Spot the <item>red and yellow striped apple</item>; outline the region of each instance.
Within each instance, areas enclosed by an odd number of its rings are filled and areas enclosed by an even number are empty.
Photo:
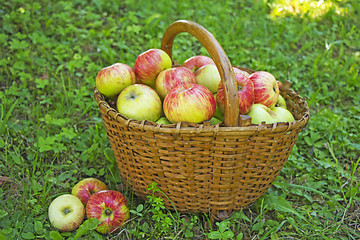
[[[96,229],[99,233],[112,233],[117,231],[127,223],[125,222],[129,220],[130,214],[129,210],[125,196],[121,193],[117,191],[111,190],[104,190],[91,195],[86,205],[86,215],[88,219],[96,218],[101,222]]]
[[[166,52],[160,49],[149,49],[138,56],[135,61],[134,68],[138,83],[142,83],[147,85],[155,89],[155,81],[158,74],[164,69],[171,68],[172,64],[171,58],[169,56]]]
[[[254,103],[259,103],[264,105],[267,107],[272,108],[277,103],[279,94],[279,88],[278,83],[274,76],[270,73],[265,71],[258,71],[256,72],[255,72],[249,76],[250,80],[252,81],[254,85],[255,99]]]
[[[193,72],[191,72],[188,68],[182,67],[175,67],[173,68],[165,69],[158,74],[155,85],[156,85],[156,91],[162,100],[164,99],[167,94],[172,88],[176,87],[181,84],[188,83],[196,83],[196,78]]]
[[[198,55],[191,57],[185,60],[183,64],[181,66],[187,68],[193,72],[194,72],[201,67],[210,64],[215,64],[213,60],[209,57],[201,55]]]
[[[188,122],[199,123],[210,120],[213,116],[215,112],[216,108],[216,103],[213,95],[210,90],[203,86],[198,84],[184,84],[172,89],[167,95],[164,100],[163,105],[164,113],[166,117],[169,121],[173,123],[182,122]]]

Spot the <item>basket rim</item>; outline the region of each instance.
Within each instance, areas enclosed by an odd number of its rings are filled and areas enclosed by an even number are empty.
[[[303,128],[308,122],[310,117],[310,113],[308,105],[305,99],[303,98],[297,93],[290,88],[285,90],[290,94],[295,96],[299,101],[303,102],[304,108],[301,118],[292,122],[278,122],[271,124],[267,124],[263,123],[259,124],[253,124],[245,126],[238,126],[232,127],[222,126],[223,122],[211,126],[209,122],[201,123],[196,123],[182,122],[165,125],[146,120],[138,121],[140,120],[130,119],[120,113],[115,109],[109,105],[105,98],[105,96],[100,93],[94,85],[94,97],[99,107],[99,109],[104,111],[112,119],[121,124],[133,129],[138,129],[141,131],[148,131],[167,134],[171,133],[176,134],[189,134],[212,133],[216,135],[223,133],[227,135],[248,135],[287,132],[296,129]]]

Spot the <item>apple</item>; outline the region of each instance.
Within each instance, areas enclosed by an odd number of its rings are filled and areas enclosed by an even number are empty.
[[[233,70],[235,74],[241,74],[246,76],[247,77],[251,76],[250,75],[249,73],[236,67],[233,67]]]
[[[254,87],[252,82],[249,78],[242,74],[236,72],[235,76],[237,84],[238,89],[239,107],[239,114],[244,115],[249,112],[254,102],[255,97],[254,92]],[[225,99],[225,94],[223,86],[223,85],[220,81],[219,88],[217,94],[216,101],[218,108],[219,106],[220,111],[224,113],[225,105],[224,107]]]
[[[199,123],[210,120],[213,116],[215,112],[216,108],[216,103],[213,95],[210,90],[203,86],[198,84],[182,84],[177,87],[172,89],[167,95],[164,100],[163,105],[164,113],[166,117],[169,121],[173,123],[182,122],[188,122]]]
[[[164,69],[171,68],[172,64],[172,60],[166,52],[160,49],[149,49],[138,56],[135,61],[134,68],[138,83],[142,83],[155,88],[155,81],[158,74]]]
[[[203,66],[196,70],[195,73],[196,79],[196,83],[206,87],[213,93],[216,93],[218,89],[219,83],[221,82],[221,78],[218,70],[215,64],[209,64],[204,66]]]
[[[213,60],[209,57],[201,55],[197,55],[189,58],[185,60],[183,64],[181,66],[187,68],[193,72],[194,72],[201,67],[210,64],[215,64]]]
[[[108,189],[107,185],[103,182],[95,178],[85,178],[77,183],[72,189],[72,194],[78,197],[85,206],[86,204],[86,203],[91,195],[96,192]]]
[[[251,123],[254,124],[259,124],[263,122],[264,122],[267,124],[271,124],[279,121],[276,114],[269,108],[262,104],[255,103],[247,114],[250,118],[251,116]]]
[[[185,67],[175,67],[173,68],[165,69],[158,74],[155,85],[156,85],[156,91],[162,100],[163,100],[169,91],[173,88],[181,84],[188,83],[196,83],[196,79],[195,74]]]
[[[277,107],[281,107],[287,109],[286,101],[285,100],[282,96],[282,95],[279,94],[278,100],[275,106]]]
[[[127,220],[129,220],[130,214],[129,210],[125,196],[121,193],[117,191],[111,190],[105,190],[97,192],[91,195],[86,205],[86,215],[88,219],[94,218],[98,219],[101,223],[97,226],[96,230],[100,233],[110,233],[115,232],[125,225]]]
[[[288,110],[282,107],[273,107],[271,110],[275,113],[278,119],[278,122],[291,122],[295,120],[291,112]]]
[[[78,228],[84,219],[85,213],[85,209],[83,204],[79,198],[73,195],[69,194],[65,194],[59,196],[53,200],[49,206],[48,211],[48,216],[51,223],[54,227],[63,232],[72,231]]]
[[[117,99],[117,109],[119,113],[131,119],[142,120],[146,120],[155,122],[160,118],[162,111],[162,103],[160,98],[154,89],[146,85],[142,84],[135,84],[129,86],[122,91],[119,95]]]
[[[279,88],[278,83],[274,76],[270,73],[265,71],[257,71],[250,75],[249,77],[253,83],[254,85],[255,99],[255,103],[259,103],[271,108],[275,105],[278,99],[279,93]]]
[[[98,73],[96,77],[96,87],[100,93],[109,98],[111,98],[118,95],[122,90],[128,86],[136,83],[136,78],[134,70],[129,66],[125,64],[121,63],[116,63],[112,65],[101,69]]]
[[[172,123],[165,117],[160,117],[156,122],[156,123],[165,125],[170,124]]]

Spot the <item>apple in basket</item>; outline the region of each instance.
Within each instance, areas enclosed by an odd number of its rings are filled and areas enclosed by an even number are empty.
[[[282,96],[282,95],[279,94],[278,100],[275,106],[277,107],[281,107],[287,109],[286,101],[285,100]]]
[[[236,73],[235,76],[237,84],[238,89],[239,107],[239,113],[243,115],[244,115],[249,112],[254,102],[255,97],[254,92],[254,87],[252,82],[249,78],[242,74]],[[221,82],[219,85],[219,89],[216,98],[217,106],[219,107],[220,111],[224,113],[225,103],[225,96],[223,85]]]
[[[270,109],[275,113],[277,117],[279,122],[291,122],[295,120],[294,117],[290,111],[285,108],[281,107],[274,107]]]
[[[250,75],[249,73],[236,67],[233,67],[233,70],[235,74],[241,74],[246,76],[247,77],[251,76]]]
[[[279,88],[278,83],[274,76],[270,73],[265,71],[258,71],[256,72],[255,72],[249,76],[250,80],[252,81],[254,85],[255,99],[255,103],[259,103],[271,108],[277,103],[279,94]]]
[[[130,214],[129,210],[125,196],[121,193],[117,191],[111,190],[104,190],[91,195],[86,205],[86,215],[88,219],[94,218],[98,219],[101,223],[97,226],[96,230],[100,233],[112,233],[117,231],[127,223],[125,222],[129,220]]]
[[[177,87],[172,89],[167,95],[164,100],[163,105],[164,113],[166,117],[169,121],[173,123],[182,122],[188,122],[199,123],[210,120],[213,116],[216,109],[216,103],[213,95],[210,90],[203,86],[198,84],[182,84]]]
[[[203,66],[196,70],[195,72],[196,80],[197,84],[199,84],[208,88],[212,93],[216,93],[218,89],[219,83],[221,82],[221,78],[218,70],[215,64],[209,64],[204,66]]]
[[[194,73],[187,68],[183,67],[175,67],[173,68],[165,69],[158,74],[155,85],[156,85],[156,90],[161,99],[163,100],[169,91],[173,88],[181,84],[188,83],[196,83],[196,78]]]
[[[191,57],[185,60],[183,64],[181,66],[189,69],[193,72],[194,72],[201,67],[210,64],[215,64],[213,60],[209,57],[201,55],[198,55]]]
[[[125,64],[121,63],[116,63],[112,65],[101,69],[98,73],[96,77],[96,87],[100,93],[109,98],[115,97],[125,88],[130,85],[135,84],[136,80],[136,76],[134,70],[129,66]]]
[[[65,194],[59,196],[53,200],[49,206],[48,211],[48,216],[51,223],[54,227],[63,232],[72,231],[78,228],[83,221],[85,214],[85,209],[83,204],[78,197],[70,194]]]
[[[85,206],[87,202],[91,195],[99,191],[106,190],[108,189],[107,185],[103,182],[95,178],[85,178],[78,182],[72,189],[72,195],[74,195],[78,197]]]
[[[145,120],[156,122],[160,118],[162,111],[162,102],[159,96],[154,89],[146,85],[142,84],[135,84],[129,86],[122,91],[119,95],[117,101],[117,109],[119,113],[131,119],[140,120],[138,121]]]
[[[171,68],[172,64],[171,58],[169,56],[166,52],[160,49],[149,49],[138,56],[135,61],[134,66],[135,73],[139,82],[155,88],[155,81],[158,74],[164,69]]]
[[[276,113],[274,112],[269,108],[262,104],[256,103],[254,103],[249,112],[245,115],[247,115],[251,117],[251,123],[254,124],[259,124],[263,122],[264,122],[267,124],[271,124],[279,121],[278,120]]]

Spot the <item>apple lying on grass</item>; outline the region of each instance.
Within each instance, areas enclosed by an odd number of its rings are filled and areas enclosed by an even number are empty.
[[[193,72],[194,72],[201,67],[210,64],[215,64],[213,60],[209,57],[201,55],[198,55],[191,57],[185,60],[183,64],[181,66],[187,68]]]
[[[85,178],[77,183],[72,189],[72,195],[74,195],[78,197],[85,206],[87,202],[91,195],[97,192],[108,189],[107,185],[103,182],[95,178]]]
[[[135,84],[129,86],[122,91],[119,95],[117,101],[117,109],[119,113],[131,119],[135,119],[140,121],[145,120],[156,122],[160,118],[162,111],[162,102],[155,90],[148,86],[143,84]]]
[[[149,49],[138,56],[135,61],[134,68],[138,80],[139,82],[155,88],[155,83],[157,75],[164,69],[171,68],[172,64],[171,58],[169,56],[166,52],[160,49]]]
[[[182,122],[188,122],[199,123],[210,120],[213,116],[216,109],[216,103],[213,95],[210,90],[203,86],[198,84],[184,84],[170,90],[163,102],[164,114],[169,121],[173,123]]]
[[[100,233],[112,233],[117,231],[129,220],[130,214],[126,199],[124,195],[117,191],[111,190],[104,190],[91,195],[86,205],[86,215],[88,219],[94,218],[98,219],[101,223],[97,226],[96,230]]]
[[[65,194],[59,196],[53,200],[49,206],[48,211],[48,216],[51,223],[54,227],[63,232],[72,231],[76,229],[80,226],[83,221],[85,214],[85,209],[83,204],[79,198],[73,195],[69,194]]]
[[[116,63],[112,65],[101,69],[96,77],[96,86],[99,92],[105,96],[111,98],[117,96],[123,89],[132,84],[135,84],[136,78],[134,70],[129,66],[125,64],[121,63]]]

